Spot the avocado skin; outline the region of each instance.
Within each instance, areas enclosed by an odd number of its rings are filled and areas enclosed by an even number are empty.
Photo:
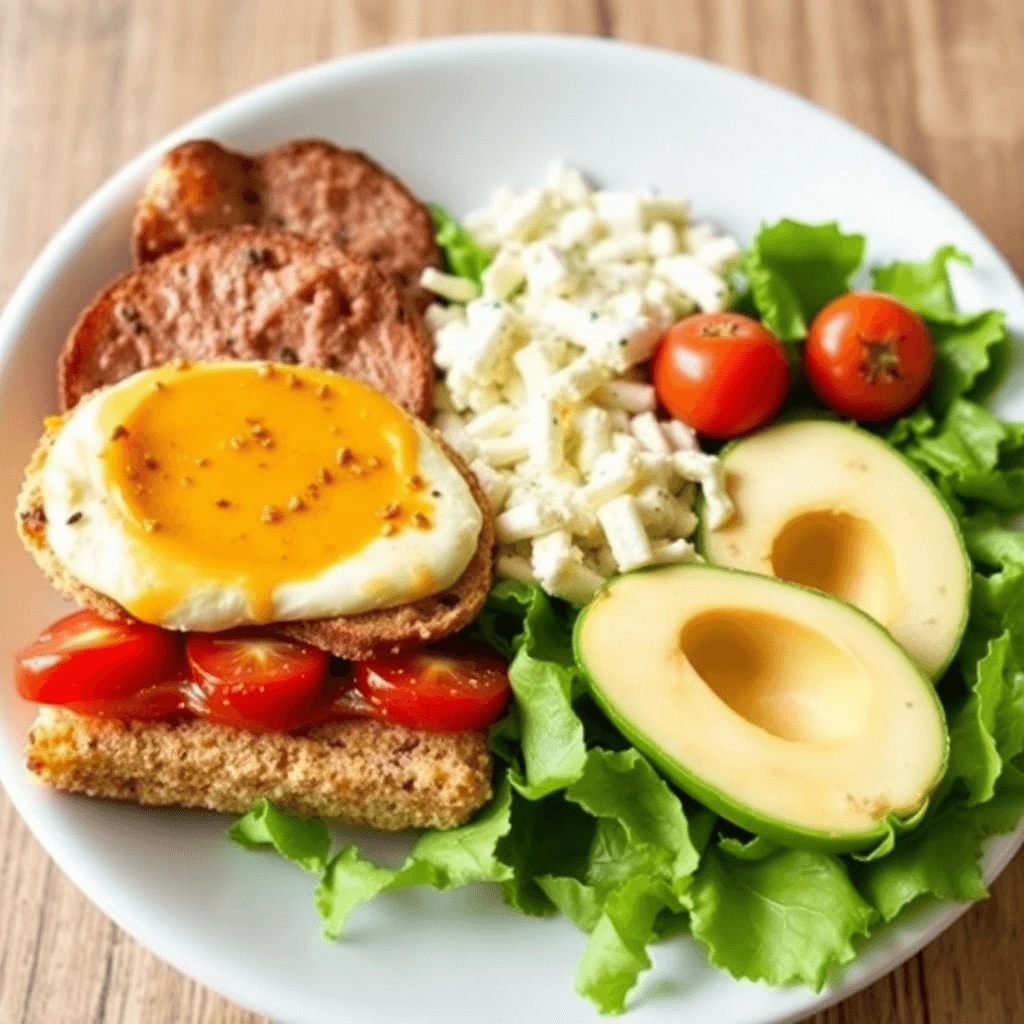
[[[877,435],[861,428],[855,422],[821,419],[820,422],[854,433],[870,440],[898,458],[925,486],[949,520],[958,543],[965,569],[965,591],[963,597],[963,611],[955,642],[951,647],[946,659],[931,676],[937,682],[944,676],[959,651],[968,622],[973,586],[973,566],[959,522],[949,505],[931,480],[896,448]],[[727,466],[728,455],[740,447],[746,440],[779,426],[803,421],[796,417],[778,420],[762,430],[732,440],[723,446],[718,454],[723,466]],[[695,549],[706,558],[708,528],[705,520],[703,496],[699,494],[695,503],[694,511],[699,520],[694,540]],[[718,564],[708,559],[709,564]]]
[[[583,674],[590,694],[611,723],[678,788],[736,826],[788,848],[839,854],[857,852],[877,844],[887,834],[888,828],[885,818],[872,829],[852,834],[809,829],[765,816],[708,784],[698,775],[675,760],[620,713],[614,704],[604,693],[590,670],[582,648],[581,636],[583,623],[590,608],[615,586],[616,582],[629,576],[679,571],[680,566],[664,566],[651,569],[640,569],[611,579],[577,616],[573,632],[573,648],[576,662]],[[922,690],[930,694],[943,724],[944,741],[942,763],[922,802],[925,803],[946,774],[949,756],[949,731],[944,707],[932,683],[879,623],[860,609],[798,584],[770,577],[780,586],[808,593],[844,605],[873,629],[883,634],[893,646],[901,652],[922,681]],[[756,577],[760,575],[743,570],[714,566],[715,571],[743,577]],[[909,819],[920,812],[920,806],[905,816]]]

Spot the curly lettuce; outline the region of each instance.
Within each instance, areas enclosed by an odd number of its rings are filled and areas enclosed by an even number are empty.
[[[922,898],[973,900],[987,895],[979,860],[987,837],[1014,829],[1024,810],[1024,538],[1006,520],[1024,509],[1024,425],[1004,422],[979,404],[996,385],[1008,359],[1009,341],[1002,312],[958,312],[949,278],[949,263],[970,261],[950,245],[921,262],[897,261],[870,270],[871,286],[901,298],[925,319],[936,345],[936,371],[926,403],[888,428],[886,439],[932,480],[958,518],[975,571],[967,631],[957,659],[939,686],[951,728],[949,771],[926,809],[866,856],[855,857],[792,849],[742,833],[674,790],[642,755],[611,728],[590,700],[570,643],[574,611],[537,588],[506,580],[497,584],[469,634],[508,658],[514,701],[488,737],[498,765],[495,797],[470,824],[448,831],[422,834],[399,869],[374,864],[350,844],[332,856],[325,824],[293,819],[262,802],[232,826],[230,836],[243,847],[272,849],[320,878],[314,895],[328,938],[337,937],[361,904],[388,891],[421,884],[444,890],[479,882],[499,885],[508,906],[530,915],[565,914],[586,936],[576,971],[576,989],[605,1013],[621,1012],[650,961],[650,945],[687,930],[714,963],[740,979],[825,986],[876,929]],[[746,254],[747,306],[784,340],[800,342],[816,312],[861,274],[866,240],[833,224],[810,225],[786,219],[761,228]],[[451,271],[479,280],[487,254],[439,208],[434,219]]]

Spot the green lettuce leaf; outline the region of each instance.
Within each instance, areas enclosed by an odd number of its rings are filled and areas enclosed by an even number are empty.
[[[1024,773],[1013,763],[1004,767],[993,799],[970,807],[964,801],[954,799],[917,831],[903,839],[888,857],[865,866],[858,881],[860,890],[885,921],[891,921],[905,908],[923,896],[930,896],[945,900],[970,901],[986,898],[987,892],[979,862],[985,838],[1014,830],[1024,810]]]
[[[747,250],[744,267],[754,303],[764,323],[782,340],[795,341],[805,336],[813,316],[829,301],[848,289],[863,259],[866,241],[862,235],[842,233],[835,222],[815,225],[784,219],[772,225],[762,225]]]
[[[330,860],[323,875],[314,892],[314,903],[323,920],[323,932],[326,939],[334,941],[344,932],[353,911],[391,886],[397,874],[395,870],[380,866],[361,856],[356,845],[349,845]]]
[[[911,307],[922,316],[935,321],[951,321],[957,318],[958,314],[947,268],[948,261],[955,260],[970,267],[972,258],[949,243],[938,248],[928,260],[922,262],[906,261],[897,261],[874,267],[871,272],[872,288],[893,295]]]
[[[1005,632],[999,637],[990,641],[985,655],[969,666],[969,695],[950,723],[950,758],[945,782],[947,786],[955,780],[962,780],[968,793],[967,804],[982,803],[992,798],[1004,762],[995,733],[1004,696],[1007,660],[1011,655],[1009,633]]]
[[[831,970],[856,956],[855,940],[868,935],[877,915],[852,884],[845,862],[829,854],[781,848],[772,852],[763,847],[739,856],[736,847],[727,841],[708,847],[690,887],[681,895],[682,903],[689,909],[691,933],[705,948],[712,963],[729,971],[733,976],[781,985],[799,981],[821,990]]]
[[[620,1013],[640,974],[651,966],[646,947],[659,936],[659,919],[665,927],[666,913],[679,916],[678,892],[685,888],[700,859],[692,840],[681,801],[638,751],[632,748],[618,752],[590,749],[583,775],[565,791],[566,800],[577,804],[598,820],[583,878],[545,878],[537,880],[554,904],[590,935],[577,968],[576,989],[605,1013]]]
[[[684,888],[700,857],[691,839],[681,801],[637,750],[609,751],[592,747],[580,777],[563,792],[520,806],[518,789],[513,790],[513,822],[528,819],[525,831],[511,831],[499,848],[499,855],[515,868],[515,878],[506,884],[506,901],[530,913],[556,908],[590,935],[579,964],[576,990],[590,998],[604,1012],[620,1012],[640,973],[650,965],[645,946],[680,926],[680,906],[676,892]],[[534,886],[546,902],[537,901]]]
[[[348,846],[331,860],[315,892],[316,905],[325,922],[324,931],[327,938],[336,939],[344,930],[351,914],[355,909],[381,892],[425,885],[444,891],[476,882],[506,882],[512,875],[512,870],[496,857],[496,847],[510,829],[511,788],[506,777],[500,781],[492,800],[472,822],[458,828],[443,831],[431,830],[422,833],[402,866],[396,870],[382,867],[360,856],[355,846]]]
[[[578,993],[588,998],[604,1013],[621,1013],[625,1008],[626,998],[642,972],[650,968],[651,961],[646,948],[656,938],[659,918],[663,911],[676,909],[678,905],[671,886],[660,878],[634,875],[608,898],[587,942],[577,968],[575,988]]]
[[[516,789],[531,799],[538,799],[567,786],[582,775],[587,756],[583,724],[572,705],[585,686],[575,661],[571,640],[572,611],[565,605],[556,606],[541,589],[510,580],[501,580],[493,588],[475,634],[498,649],[504,644],[511,659],[509,678],[515,698],[516,727],[523,765],[522,778],[516,777]],[[514,643],[507,640],[511,628],[516,630]],[[498,743],[511,727],[505,723]],[[508,743],[503,748],[512,756]]]
[[[444,254],[447,268],[451,273],[470,280],[480,286],[482,273],[490,263],[490,256],[486,250],[480,246],[469,232],[441,204],[431,203],[428,207],[435,228],[435,240]]]
[[[897,296],[926,319],[936,348],[936,362],[928,401],[942,413],[960,396],[981,401],[993,390],[1005,369],[1010,353],[1010,345],[1005,315],[995,309],[973,314],[964,314],[957,311],[948,273],[948,263],[953,260],[970,265],[971,258],[950,244],[939,247],[925,262],[897,261],[872,270],[873,288]]]
[[[908,458],[932,477],[942,491],[1003,514],[1013,514],[1024,511],[1024,424],[1005,422],[977,403],[960,398],[955,400],[938,426],[928,431],[924,417],[918,415],[912,425],[900,420],[890,435]]]
[[[280,855],[310,873],[320,874],[326,866],[330,849],[331,839],[326,824],[319,818],[305,819],[281,813],[268,800],[261,800],[229,826],[228,837],[243,849],[252,850],[267,846],[271,847]]]
[[[981,402],[990,395],[1001,379],[1008,364],[1011,349],[1005,314],[997,310],[988,310],[975,314],[965,314],[946,322],[928,321],[936,353],[936,360],[929,396],[929,403],[941,412],[947,409],[958,396]]]
[[[697,868],[699,854],[690,839],[688,824],[680,799],[637,750],[630,748],[618,753],[593,748],[589,753],[583,775],[566,789],[566,798],[582,807],[596,818],[617,822],[624,833],[632,850],[641,852],[648,859],[649,869],[662,868],[668,880],[677,886]]]
[[[574,883],[584,875],[595,830],[595,820],[576,804],[569,803],[561,792],[536,800],[527,800],[513,785],[510,829],[497,846],[497,857],[512,869],[512,877],[503,883],[503,897],[508,905],[528,915],[541,916],[555,913],[562,906],[559,901],[548,894],[546,882],[553,878]],[[576,916],[567,912],[568,917],[579,925]]]

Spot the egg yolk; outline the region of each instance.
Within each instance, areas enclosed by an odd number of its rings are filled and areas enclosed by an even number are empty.
[[[383,396],[357,381],[323,370],[278,364],[228,363],[191,365],[178,363],[141,374],[136,382],[111,395],[100,422],[109,439],[102,456],[105,482],[146,551],[157,584],[127,608],[142,621],[159,622],[186,595],[198,576],[244,590],[254,622],[271,621],[274,589],[284,581],[310,580],[333,564],[357,554],[374,540],[408,529],[429,530],[433,511],[427,482],[418,475],[418,435],[408,415]]]

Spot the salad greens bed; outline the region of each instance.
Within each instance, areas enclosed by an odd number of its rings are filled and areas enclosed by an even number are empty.
[[[263,802],[233,824],[230,836],[245,848],[270,847],[319,878],[314,895],[327,938],[338,938],[355,908],[382,892],[423,884],[446,890],[472,882],[498,883],[508,905],[528,915],[564,914],[587,934],[576,972],[576,989],[604,1012],[621,1012],[639,975],[650,966],[649,945],[684,930],[703,946],[710,961],[739,978],[823,987],[837,967],[851,960],[866,937],[923,897],[969,902],[986,896],[979,860],[985,837],[1013,830],[1024,809],[1024,535],[1005,525],[1008,517],[1024,511],[1024,424],[1004,422],[980,405],[1006,370],[1010,348],[1004,314],[995,310],[969,314],[956,310],[947,272],[948,261],[970,258],[946,245],[924,262],[896,262],[870,269],[871,285],[903,300],[925,317],[936,346],[936,368],[927,401],[888,428],[885,439],[933,481],[959,520],[975,568],[970,619],[957,660],[937,686],[947,709],[951,740],[948,772],[917,825],[866,854],[843,856],[785,848],[742,833],[671,787],[601,716],[588,695],[570,643],[573,609],[534,588],[509,580],[498,581],[470,634],[508,658],[515,701],[489,735],[497,764],[494,798],[471,823],[452,831],[422,833],[402,867],[393,870],[370,862],[351,844],[333,855],[325,823],[290,818]],[[813,225],[785,219],[760,229],[745,256],[734,306],[757,316],[784,341],[799,342],[818,308],[849,287],[864,259],[865,239],[831,224]],[[477,277],[486,257],[458,224],[435,208],[434,217],[452,269]],[[798,380],[792,389],[788,415],[822,415]]]

